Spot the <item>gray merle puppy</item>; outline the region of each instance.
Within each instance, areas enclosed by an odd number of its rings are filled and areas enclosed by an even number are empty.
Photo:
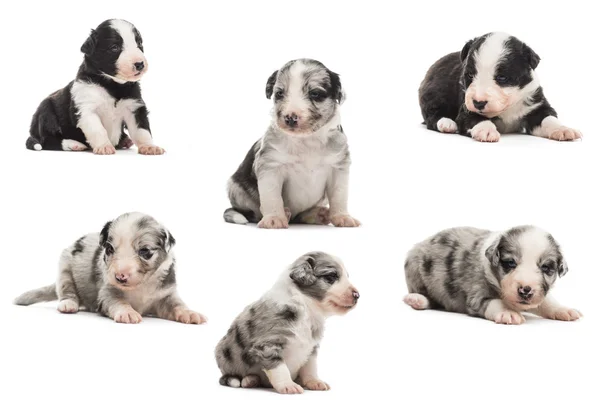
[[[408,254],[405,264],[405,274],[409,292],[404,301],[415,309],[437,308],[480,317],[503,324],[520,324],[524,322],[523,312],[530,312],[549,319],[569,321],[580,319],[582,313],[562,306],[548,294],[557,279],[567,273],[568,269],[560,247],[551,234],[532,226],[519,226],[504,232],[495,232],[467,227],[445,230],[416,245]]]
[[[58,310],[63,313],[77,313],[81,306],[92,312],[98,312],[111,318],[120,323],[139,323],[144,315],[151,315],[161,318],[186,323],[200,324],[207,320],[204,316],[188,309],[177,293],[175,277],[175,259],[172,250],[175,240],[168,230],[151,217],[140,213],[127,213],[106,224],[100,233],[94,233],[83,236],[61,254],[59,266],[59,274],[56,284],[27,292],[17,298],[14,304],[21,305],[28,305],[38,302],[59,300]]]
[[[328,390],[329,386],[319,379],[317,372],[317,354],[319,343],[323,335],[325,318],[335,314],[345,314],[356,306],[359,294],[349,281],[347,272],[340,260],[323,252],[312,252],[304,255],[295,261],[283,274],[273,287],[261,299],[247,307],[235,320],[227,333],[219,343],[215,352],[218,365],[223,375],[219,382],[225,386],[249,388],[256,387],[273,387],[278,393],[289,394],[303,393],[304,388],[311,390]]]
[[[274,99],[272,123],[264,136],[254,144],[237,170],[228,183],[228,193],[232,207],[223,212],[225,221],[238,224],[257,223],[259,228],[287,228],[289,222],[354,227],[359,226],[360,222],[349,215],[347,206],[350,159],[347,140],[341,126],[339,107],[345,99],[339,76],[317,61],[308,59],[300,59],[289,62],[270,76],[266,85],[266,97]]]

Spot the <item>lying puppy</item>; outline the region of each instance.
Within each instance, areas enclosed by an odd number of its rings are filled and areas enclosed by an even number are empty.
[[[80,49],[86,55],[75,79],[64,88],[53,93],[42,102],[33,116],[30,128],[30,135],[25,146],[31,150],[50,150],[79,151],[91,148],[95,154],[115,154],[115,148],[130,148],[134,142],[141,154],[163,154],[164,150],[153,144],[148,118],[148,111],[142,98],[139,81],[148,68],[148,64],[143,52],[142,39],[137,29],[127,21],[114,19],[105,21],[93,31]],[[123,131],[125,125],[133,141]]]
[[[270,291],[259,300],[247,307],[234,321],[226,336],[219,342],[215,352],[218,365],[223,375],[219,383],[225,386],[249,388],[258,387],[273,387],[278,393],[289,394],[303,393],[304,388],[311,390],[328,390],[329,386],[319,379],[317,372],[317,354],[319,343],[323,335],[325,318],[335,314],[344,314],[353,309],[359,298],[357,290],[350,284],[346,270],[339,259],[321,252],[313,252],[300,257],[281,277]]]
[[[340,123],[339,105],[343,103],[344,95],[338,74],[331,71],[318,61],[307,59],[300,59],[289,62],[269,77],[266,87],[266,95],[269,100],[274,93],[274,106],[271,126],[263,137],[253,145],[240,166],[228,182],[228,192],[232,207],[224,212],[225,221],[238,224],[257,223],[259,228],[287,228],[289,222],[326,225],[330,223],[343,227],[355,227],[359,225],[359,221],[350,216],[347,209],[348,181],[350,161],[347,140]]]
[[[534,226],[521,226],[499,233],[467,227],[450,229],[443,231],[415,246],[409,253],[405,263],[405,272],[409,293],[403,301],[415,309],[439,308],[449,311],[477,316],[503,324],[522,324],[525,320],[521,312],[530,312],[549,319],[569,321],[578,319],[582,316],[578,311],[560,306],[548,293],[558,277],[562,277],[568,269],[559,246],[551,235]]]
[[[531,48],[516,38],[504,33],[490,33],[469,41],[460,52],[452,53],[440,59],[429,69],[419,89],[419,98],[422,114],[428,129],[448,133],[458,133],[483,142],[497,142],[500,138],[500,133],[521,132],[555,140],[573,140],[581,138],[581,132],[562,125],[557,118],[557,114],[546,99],[535,71],[541,58]]]
[[[100,233],[94,233],[83,236],[70,247],[64,250],[60,259],[58,280],[55,284],[25,293],[15,300],[16,305],[29,305],[37,302],[59,300],[58,310],[63,313],[77,313],[81,305],[90,311],[96,311],[111,318],[120,323],[139,323],[144,315],[151,315],[161,318],[186,323],[200,324],[207,320],[204,316],[188,309],[177,293],[175,277],[175,259],[171,248],[176,244],[172,234],[151,217],[140,213],[127,213],[106,224]]]

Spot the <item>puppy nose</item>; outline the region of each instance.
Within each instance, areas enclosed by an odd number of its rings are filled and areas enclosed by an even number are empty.
[[[294,113],[287,115],[284,118],[286,125],[287,125],[292,128],[297,126],[298,124],[299,117]]]
[[[124,284],[128,281],[129,275],[118,273],[119,274],[115,274],[115,278],[119,283]]]
[[[534,293],[530,286],[526,286],[524,287],[519,287],[518,292],[519,296],[524,299],[526,300],[531,299]]]
[[[355,305],[360,297],[360,295],[358,291],[354,290],[352,293],[352,295]]]
[[[473,100],[473,104],[477,110],[483,110],[488,102],[489,101],[481,101]]]
[[[142,71],[144,69],[145,65],[143,61],[139,62],[134,63],[135,69],[138,71]]]

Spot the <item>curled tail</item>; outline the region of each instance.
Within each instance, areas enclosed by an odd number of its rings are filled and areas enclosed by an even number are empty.
[[[254,212],[250,210],[244,210],[229,208],[224,211],[223,216],[225,221],[229,223],[240,224],[246,224],[250,222],[255,223],[259,221],[256,216]]]
[[[14,300],[14,304],[19,305],[30,305],[38,302],[42,302],[53,301],[58,299],[56,291],[56,286],[54,284],[47,286],[43,287],[33,290],[25,292]]]
[[[42,150],[42,146],[40,142],[38,140],[31,136],[29,136],[26,142],[26,148],[30,150],[33,150],[38,151]]]

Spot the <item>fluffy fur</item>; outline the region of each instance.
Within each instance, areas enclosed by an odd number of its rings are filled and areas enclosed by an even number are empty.
[[[165,150],[153,144],[148,118],[148,111],[142,98],[139,81],[148,69],[148,63],[143,52],[142,38],[138,30],[128,21],[113,19],[104,22],[91,32],[81,49],[85,56],[74,81],[44,99],[33,116],[30,128],[30,135],[26,143],[27,148],[33,150],[47,150],[80,151],[90,149],[96,154],[115,154],[115,148],[129,148],[135,143],[140,154],[162,154]],[[125,127],[131,138],[124,132]]]
[[[178,295],[176,287],[175,267],[175,258],[172,249],[175,244],[175,240],[169,231],[150,216],[139,213],[127,213],[106,224],[100,233],[92,233],[79,238],[73,245],[63,251],[59,265],[59,274],[56,284],[24,293],[15,300],[15,305],[29,305],[37,302],[59,300],[58,310],[63,313],[77,313],[82,306],[89,311],[98,312],[120,323],[139,323],[144,315],[150,315],[165,319],[186,323],[200,324],[207,320],[204,316],[188,309]]]
[[[530,312],[546,318],[567,321],[579,319],[581,315],[578,311],[561,306],[548,294],[557,279],[567,273],[568,268],[559,245],[549,233],[532,226],[520,226],[500,233],[468,227],[447,229],[416,245],[409,253],[405,263],[405,274],[409,292],[404,301],[415,309],[437,308],[484,318],[503,324],[520,324],[524,322],[523,312]]]
[[[458,133],[483,142],[497,142],[501,133],[521,132],[556,140],[574,140],[582,137],[579,131],[563,126],[557,118],[557,114],[545,97],[535,71],[541,59],[529,46],[509,34],[495,32],[471,40],[465,44],[461,52],[452,53],[440,59],[429,69],[419,89],[419,99],[424,122],[428,129],[448,133]]]
[[[336,314],[345,314],[356,306],[359,294],[349,281],[347,272],[340,260],[323,252],[313,252],[300,257],[283,274],[273,287],[259,300],[248,306],[235,320],[227,333],[218,344],[215,352],[218,365],[223,375],[220,380],[221,385],[235,387],[273,387],[277,392],[287,394],[303,393],[304,388],[311,390],[328,390],[329,386],[319,379],[317,372],[317,358],[319,343],[323,335],[326,317]]]
[[[347,206],[350,159],[347,140],[341,126],[339,107],[345,98],[339,76],[317,61],[308,59],[292,60],[272,74],[267,81],[266,95],[269,100],[272,96],[274,105],[271,125],[264,136],[254,144],[237,170],[228,182],[228,193],[232,207],[224,212],[225,221],[238,224],[257,223],[260,228],[287,228],[289,222],[354,227],[361,224],[349,214]]]

